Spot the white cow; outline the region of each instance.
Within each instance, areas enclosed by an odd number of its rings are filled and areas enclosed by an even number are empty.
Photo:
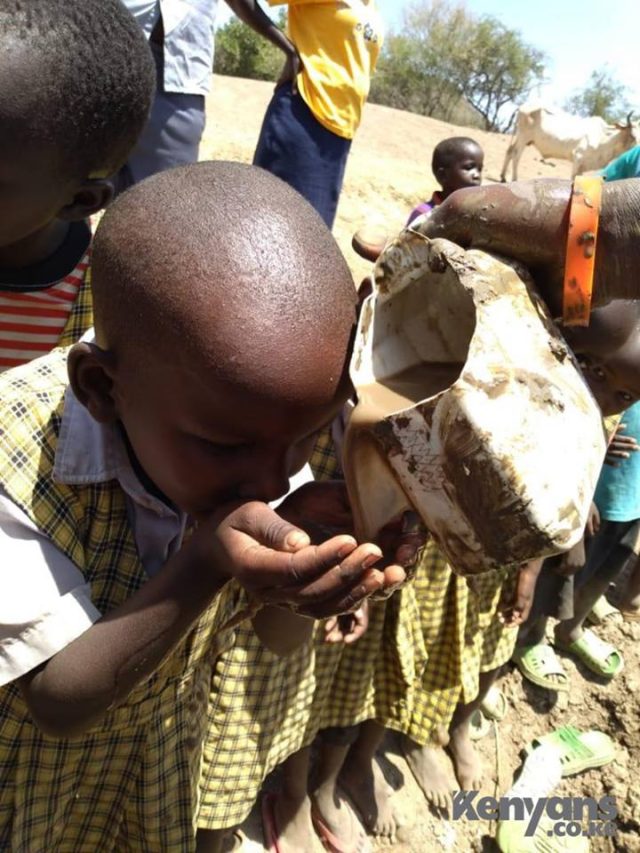
[[[505,182],[508,163],[512,162],[512,180],[517,180],[517,169],[519,161],[526,146],[533,144],[544,158],[553,158],[571,160],[573,164],[573,176],[601,168],[632,146],[640,143],[640,130],[637,125],[631,122],[631,112],[627,118],[627,123],[610,125],[598,117],[583,118],[538,105],[527,106],[523,105],[519,109],[512,141],[507,150],[500,178]]]

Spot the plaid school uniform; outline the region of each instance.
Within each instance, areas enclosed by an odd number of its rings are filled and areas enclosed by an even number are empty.
[[[339,690],[334,683],[340,659],[346,647],[324,644],[324,622],[317,622],[310,641],[282,658],[265,647],[248,622],[235,629],[233,646],[224,651],[215,663],[210,693],[208,728],[204,751],[198,827],[211,830],[232,827],[244,821],[254,805],[266,776],[291,755],[312,742],[320,729],[325,727],[326,709],[332,706]],[[328,429],[318,439],[310,462],[317,479],[334,479],[341,476]],[[340,693],[340,712],[349,720],[362,718],[362,688],[347,693]]]
[[[244,821],[254,805],[266,776],[290,756],[313,741],[319,729],[321,708],[329,701],[334,670],[340,655],[340,648],[322,645],[323,623],[318,621],[312,639],[282,658],[264,646],[250,624],[246,623],[236,628],[233,646],[222,653],[215,663],[209,701],[209,713],[200,786],[202,792],[197,826],[211,830],[233,827]]]
[[[416,572],[413,588],[418,614],[417,623],[421,630],[425,664],[421,672],[416,669],[416,678],[406,692],[403,702],[395,705],[387,701],[378,710],[378,721],[388,727],[402,732],[423,746],[431,741],[438,728],[449,728],[457,704],[471,702],[479,694],[479,674],[504,664],[510,658],[516,641],[517,629],[506,627],[498,617],[498,607],[503,594],[514,585],[515,572],[506,570],[494,571],[468,579],[455,575],[435,543],[430,540]],[[381,682],[394,677],[391,673],[385,672]]]
[[[57,344],[60,347],[67,347],[78,341],[93,324],[93,305],[91,285],[90,251],[82,261],[84,276],[65,326]]]
[[[226,621],[235,605],[235,592],[229,584],[192,630],[152,676],[138,686],[123,704],[108,711],[100,723],[79,739],[55,739],[42,734],[31,721],[19,690],[14,683],[0,689],[0,849],[17,853],[75,853],[79,851],[122,852],[194,850],[198,785],[214,645],[209,640],[219,618]],[[0,483],[7,494],[74,564],[91,584],[93,601],[103,614],[122,604],[146,579],[129,524],[124,494],[115,480],[74,487],[53,482],[52,473],[66,390],[66,350],[57,349],[48,355],[0,376]],[[19,571],[18,565],[4,571]]]
[[[417,568],[415,578],[387,601],[370,603],[370,629],[357,643],[344,649],[334,676],[331,703],[324,709],[322,726],[347,726],[373,718],[386,727],[403,732],[422,744],[428,743],[437,727],[448,727],[458,702],[469,703],[479,694],[479,673],[496,668],[510,659],[518,630],[504,626],[497,616],[500,599],[515,583],[516,571],[503,569],[467,579],[455,575],[434,541],[429,539]],[[331,478],[341,475],[329,431],[319,437],[312,464],[317,477]]]

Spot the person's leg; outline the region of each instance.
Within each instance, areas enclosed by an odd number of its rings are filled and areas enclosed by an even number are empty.
[[[208,830],[200,829],[197,831],[196,844],[196,853],[225,853],[241,848],[230,839],[233,835],[233,830],[226,829],[222,830]]]
[[[517,646],[532,646],[543,642],[545,637],[548,620],[549,619],[543,615],[533,619],[529,618],[520,628],[518,632]]]
[[[322,853],[323,848],[313,828],[311,813],[311,803],[308,793],[308,785],[310,761],[310,748],[306,747],[289,757],[282,765],[282,787],[273,801],[273,818],[278,839],[278,848],[281,853],[299,853],[303,851],[311,853]]]
[[[518,632],[517,644],[512,656],[512,660],[526,679],[538,686],[551,690],[566,690],[568,686],[568,677],[553,647],[546,642],[546,632],[549,615],[559,620],[573,617],[574,591],[574,579],[558,573],[561,563],[560,558],[551,558],[544,561],[536,586],[531,613]]]
[[[432,743],[421,745],[411,740],[407,736],[403,740],[403,753],[415,779],[428,802],[442,810],[448,808],[451,802],[451,785],[443,763],[445,757],[443,748],[449,744],[449,734],[444,727],[439,727],[434,731]]]
[[[346,848],[356,850],[363,849],[366,842],[366,835],[356,815],[341,795],[338,786],[338,780],[350,749],[358,734],[358,726],[344,728],[336,728],[326,729],[320,733],[318,742],[319,750],[317,767],[313,774],[312,801],[317,816],[327,828]]]
[[[304,196],[319,213],[329,228],[333,226],[351,142],[329,131],[318,122],[300,95],[294,95],[289,85],[283,85],[276,90],[266,112],[253,160],[254,164],[269,171],[282,179]]]
[[[358,737],[346,757],[340,777],[340,783],[353,801],[367,830],[374,835],[390,838],[394,838],[397,827],[397,822],[391,804],[393,790],[387,782],[375,757],[385,735],[385,728],[373,720],[361,724]]]
[[[640,557],[634,555],[634,565],[627,582],[626,588],[620,603],[621,610],[627,615],[640,617]]]
[[[456,774],[461,790],[480,790],[482,783],[482,765],[478,754],[474,747],[470,737],[470,722],[473,712],[479,708],[490,687],[494,682],[499,672],[499,668],[479,674],[479,694],[471,703],[458,705],[451,724],[449,747],[453,760]]]
[[[573,618],[559,622],[555,630],[556,638],[561,645],[567,645],[579,639],[582,635],[586,618],[597,600],[607,591],[609,584],[618,577],[633,554],[621,541],[631,524],[615,522],[605,522],[600,531],[588,546],[586,565],[576,577]]]

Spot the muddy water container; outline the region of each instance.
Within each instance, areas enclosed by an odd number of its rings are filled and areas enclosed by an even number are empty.
[[[570,549],[581,537],[607,445],[601,415],[571,352],[523,267],[476,250],[465,251],[445,240],[431,240],[407,230],[383,252],[374,270],[375,288],[362,310],[350,372],[359,402],[348,428],[344,448],[344,467],[359,535],[367,540],[406,507],[416,509],[458,573],[469,575]]]

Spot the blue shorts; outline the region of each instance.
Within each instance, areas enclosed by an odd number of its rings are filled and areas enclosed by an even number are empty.
[[[332,133],[319,123],[299,93],[294,95],[288,83],[277,88],[266,112],[253,161],[257,165],[279,177],[303,195],[319,213],[329,228],[333,226],[351,141]]]

